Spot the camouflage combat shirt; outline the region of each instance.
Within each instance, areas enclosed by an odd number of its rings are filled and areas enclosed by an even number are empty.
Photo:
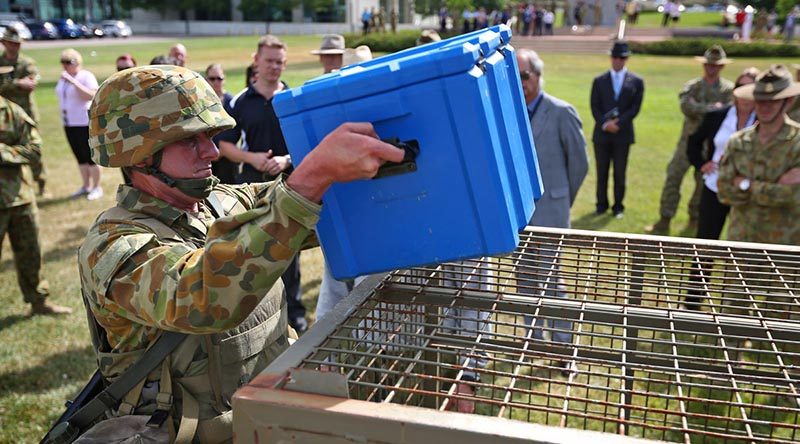
[[[270,183],[234,186],[220,185],[212,192],[220,197],[227,216],[214,220],[210,206],[201,202],[198,215],[183,211],[132,187],[121,185],[117,195],[117,206],[138,215],[156,219],[178,233],[181,238],[169,239],[159,238],[143,224],[122,220],[104,220],[103,214],[90,230],[79,252],[79,266],[83,291],[95,318],[106,332],[109,344],[114,352],[125,352],[143,348],[153,341],[160,329],[193,334],[209,334],[232,329],[246,318],[279,278],[297,252],[315,241],[312,231],[319,217],[320,206],[309,201],[287,187],[283,178]]]
[[[42,140],[33,120],[19,106],[0,96],[0,209],[8,208],[32,203],[35,199],[35,194],[33,176],[29,164],[40,160]]]
[[[683,89],[679,94],[679,98],[680,108],[685,117],[679,142],[679,146],[685,146],[689,136],[697,130],[706,113],[718,109],[713,106],[717,101],[727,106],[732,103],[734,84],[728,80],[721,78],[713,84],[709,84],[701,77],[689,81],[685,84]]]
[[[757,134],[758,124],[735,134],[730,138],[719,168],[718,195],[721,202],[731,206],[728,236],[729,240],[796,245],[800,243],[800,185],[780,185],[776,182],[784,173],[793,168],[800,167],[800,124],[786,118],[785,123],[775,138],[764,146],[760,145]],[[737,176],[742,176],[750,179],[751,185],[749,191],[742,191],[733,185],[733,179]]]
[[[4,53],[0,58],[0,66],[10,66],[14,67],[14,71],[10,73],[0,75],[0,95],[12,101],[22,107],[25,111],[35,122],[39,122],[39,113],[35,101],[33,92],[25,90],[17,86],[13,81],[26,77],[31,77],[38,78],[39,72],[33,59],[20,54],[15,62],[6,58]]]

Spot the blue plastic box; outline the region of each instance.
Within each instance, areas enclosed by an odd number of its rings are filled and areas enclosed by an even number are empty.
[[[323,210],[317,231],[328,263],[334,276],[339,279],[417,265],[512,252],[519,242],[518,231],[532,216],[534,199],[541,195],[541,182],[513,54],[496,30],[484,31],[387,56],[322,77],[277,95],[273,103],[293,159],[297,164],[331,131],[345,121],[371,121],[380,137],[416,143],[420,151],[412,165],[394,166],[394,175],[332,186],[324,197]]]
[[[508,25],[498,25],[487,29],[482,29],[437,42],[410,48],[382,57],[346,67],[343,69],[363,68],[386,63],[390,60],[397,60],[423,53],[429,53],[435,49],[448,46],[461,45],[466,42],[478,45],[482,55],[498,52],[503,55],[505,64],[498,63],[496,59],[489,61],[484,65],[491,80],[490,84],[495,114],[498,118],[498,125],[504,125],[505,129],[500,131],[501,135],[507,135],[504,145],[509,155],[505,157],[511,164],[508,168],[511,179],[519,184],[520,190],[517,205],[519,226],[520,230],[527,225],[533,212],[534,204],[543,195],[543,186],[523,92],[517,79],[519,73],[515,50],[510,44],[512,33]],[[309,83],[320,81],[341,75],[340,73],[329,73],[310,80]],[[517,157],[520,152],[524,157],[524,162]],[[511,147],[516,143],[522,143],[521,147]]]

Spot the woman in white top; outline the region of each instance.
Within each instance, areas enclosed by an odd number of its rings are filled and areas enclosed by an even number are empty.
[[[729,210],[728,206],[720,203],[717,197],[717,170],[719,162],[724,154],[728,141],[732,134],[755,124],[754,102],[736,97],[732,106],[726,107],[707,113],[695,133],[689,136],[687,143],[687,156],[692,164],[703,173],[704,183],[700,205],[697,237],[705,239],[719,239]],[[753,83],[758,73],[757,68],[747,68],[736,79],[735,87]]]
[[[753,125],[756,117],[754,112],[755,102],[740,98],[734,98],[734,105],[709,112],[705,116],[700,126],[695,133],[689,136],[687,143],[687,155],[691,163],[703,173],[704,183],[700,201],[697,237],[703,239],[719,239],[725,223],[730,207],[718,201],[717,193],[718,165],[725,152],[728,141],[733,134]],[[711,276],[713,265],[710,259],[701,257],[693,263],[689,278],[691,285],[683,303],[687,309],[700,310],[702,301],[707,297],[705,285]],[[735,82],[736,87],[754,83],[759,71],[755,67],[744,69]]]
[[[85,196],[89,200],[96,200],[104,194],[100,184],[101,169],[91,159],[88,141],[88,111],[95,93],[98,87],[98,83],[94,75],[89,71],[82,69],[82,58],[79,52],[71,48],[64,50],[61,54],[61,63],[64,69],[56,85],[56,92],[60,105],[63,123],[67,139],[77,160],[82,181],[82,186],[70,196],[74,198]]]

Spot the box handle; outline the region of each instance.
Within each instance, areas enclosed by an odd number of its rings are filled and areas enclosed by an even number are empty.
[[[382,139],[383,142],[390,144],[405,151],[405,156],[401,162],[388,162],[381,166],[373,179],[376,179],[409,173],[417,171],[416,158],[420,151],[418,140],[401,141],[396,137]]]

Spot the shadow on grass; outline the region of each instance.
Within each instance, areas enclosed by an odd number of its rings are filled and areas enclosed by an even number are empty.
[[[59,247],[50,249],[44,252],[42,260],[46,264],[61,261],[68,258],[77,256],[77,250],[78,246],[74,242],[81,241],[85,238],[87,227],[80,226],[64,231],[60,239],[54,242]],[[13,257],[10,253],[0,264],[0,272],[14,269],[13,261]]]
[[[0,320],[0,331],[12,326],[19,322],[29,319],[30,315],[13,314],[1,319]]]
[[[37,201],[37,206],[40,208],[44,208],[54,206],[75,200],[75,198],[68,196],[63,196],[61,197],[55,197],[42,199]]]
[[[603,228],[611,222],[613,218],[613,214],[609,211],[600,216],[596,215],[594,211],[592,211],[572,221],[572,227],[577,229],[594,230],[598,230]]]
[[[33,392],[45,392],[62,386],[66,383],[77,381],[83,382],[95,367],[94,351],[88,345],[82,348],[73,349],[54,354],[48,357],[41,364],[21,370],[0,374],[0,393],[10,393],[29,394]]]

